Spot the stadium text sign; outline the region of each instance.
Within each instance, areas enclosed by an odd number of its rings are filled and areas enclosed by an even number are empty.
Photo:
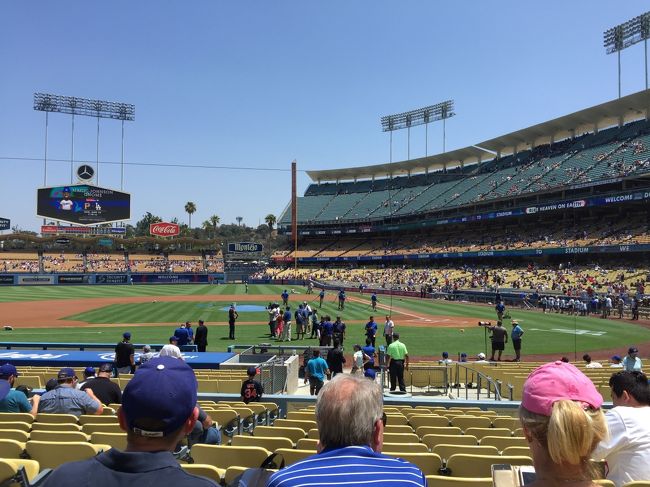
[[[180,228],[178,224],[171,223],[165,222],[156,223],[150,224],[150,234],[156,236],[166,237],[177,236],[180,232]]]
[[[258,253],[263,251],[263,245],[259,243],[249,242],[235,242],[233,243],[228,243],[228,252],[241,253]]]
[[[6,230],[10,229],[10,219],[0,218],[0,230]]]
[[[113,234],[122,235],[126,233],[126,228],[120,227],[89,227],[71,226],[41,225],[41,234],[80,234],[103,235]]]

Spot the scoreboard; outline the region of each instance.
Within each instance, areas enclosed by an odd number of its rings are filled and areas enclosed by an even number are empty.
[[[79,225],[90,225],[107,223],[130,219],[130,194],[106,188],[84,184],[61,186],[41,188],[37,190],[37,216]]]

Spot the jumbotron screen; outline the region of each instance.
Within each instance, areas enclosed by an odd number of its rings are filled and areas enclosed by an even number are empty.
[[[74,185],[40,188],[37,192],[37,216],[80,225],[89,225],[106,223],[130,219],[130,194],[110,189],[84,184]]]

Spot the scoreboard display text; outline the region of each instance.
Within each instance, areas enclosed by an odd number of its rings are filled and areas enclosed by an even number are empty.
[[[80,225],[89,225],[107,223],[130,219],[130,194],[110,189],[83,184],[85,185],[75,185],[41,188],[37,190],[37,216]]]

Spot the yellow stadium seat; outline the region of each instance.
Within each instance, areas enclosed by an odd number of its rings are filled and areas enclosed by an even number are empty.
[[[81,425],[70,423],[40,423],[36,422],[31,425],[32,431],[81,431],[82,429]]]
[[[613,481],[605,479],[594,479],[593,482],[598,485],[605,487],[615,487],[615,485]],[[650,486],[650,481],[648,482],[641,482],[647,486]],[[632,483],[634,482],[630,482],[630,484]],[[623,485],[627,485],[629,484],[625,484]]]
[[[305,432],[303,429],[291,427],[265,426],[257,426],[253,432],[254,436],[262,436],[283,437],[291,439],[293,443],[297,442],[301,438],[305,438],[306,436]]]
[[[646,481],[635,481],[629,482],[623,485],[623,487],[650,487],[650,480]]]
[[[235,478],[243,473],[248,469],[245,467],[238,467],[229,467],[226,471],[223,478],[223,485],[229,486],[233,485]],[[267,469],[272,472],[277,471],[277,469]]]
[[[193,475],[202,477],[207,478],[213,481],[217,484],[221,484],[226,472],[226,470],[218,468],[214,466],[206,464],[199,464],[196,463],[192,464],[181,464],[181,467],[188,473]]]
[[[453,454],[462,453],[480,455],[498,455],[499,451],[496,447],[492,446],[466,445],[444,444],[439,444],[432,448],[432,452],[438,454],[444,460],[450,458]]]
[[[429,486],[436,487],[492,487],[493,481],[491,477],[483,478],[450,477],[449,476],[433,475],[427,475],[426,479]]]
[[[80,442],[85,442],[89,441],[89,436],[79,431],[32,431],[29,440],[44,441]]]
[[[387,419],[386,424],[389,425],[405,425],[409,424],[408,418],[405,415],[401,414],[387,414],[386,417]]]
[[[307,437],[311,439],[320,439],[319,432],[317,428],[313,428],[308,431]]]
[[[315,454],[315,450],[305,450],[286,448],[282,448],[275,450],[275,453],[280,454],[285,461],[285,465],[287,466],[302,460]]]
[[[315,420],[304,420],[282,419],[277,419],[274,423],[274,427],[285,427],[300,428],[306,432],[313,428],[317,428],[317,424]]]
[[[15,440],[9,439],[0,439],[0,458],[20,458],[24,452],[26,443]]]
[[[414,429],[409,425],[386,425],[384,428],[384,432],[387,433],[413,433]]]
[[[260,436],[236,435],[231,440],[231,446],[256,446],[264,448],[270,451],[273,451],[280,448],[293,448],[293,442],[291,439],[284,437],[266,437]]]
[[[497,447],[499,451],[503,451],[506,447],[524,447],[528,448],[529,444],[525,437],[511,437],[503,436],[505,437],[495,436],[484,436],[480,441],[480,445],[489,445]]]
[[[102,449],[99,445],[95,445],[85,442],[56,442],[31,440],[26,443],[26,451],[30,458],[39,462],[41,468],[55,468],[64,463],[91,458],[99,453]]]
[[[487,428],[475,427],[471,427],[465,430],[465,434],[476,436],[479,440],[487,436],[494,436],[511,437],[512,433],[509,429],[503,428]]]
[[[445,435],[449,436],[462,435],[462,430],[458,427],[454,427],[450,426],[446,427],[422,426],[417,428],[416,429],[416,434],[421,438],[428,434]]]
[[[478,445],[478,441],[476,437],[472,435],[447,435],[427,434],[422,437],[422,441],[427,447],[433,451],[434,447],[441,444],[446,444],[474,446]]]
[[[496,464],[525,465],[532,465],[532,459],[527,456],[511,456],[489,455],[482,455],[462,454],[453,454],[448,460],[446,466],[451,471],[451,476],[460,477],[478,477],[485,478],[491,475],[491,465]]]
[[[37,461],[24,459],[2,459],[0,462],[0,484],[8,487],[29,486],[31,481],[37,476],[40,470],[40,467]]]
[[[235,410],[229,409],[220,409],[218,410],[209,412],[210,417],[220,426],[223,434],[231,437],[239,432],[239,426],[240,416]]]
[[[78,417],[74,415],[70,414],[41,413],[38,413],[35,418],[35,422],[44,423],[67,423],[78,424]]]
[[[236,446],[214,445],[197,444],[192,447],[191,455],[195,463],[206,464],[211,465],[224,470],[231,466],[248,467],[248,468],[259,467],[265,459],[269,456],[270,452],[264,448],[247,446]]]
[[[461,428],[464,431],[470,428],[488,428],[492,427],[492,423],[490,417],[474,416],[457,416],[450,419],[451,426],[456,426]]]
[[[301,420],[316,421],[315,412],[311,411],[291,411],[287,413],[287,419],[292,420]]]
[[[384,442],[382,448],[382,453],[397,456],[401,453],[425,453],[429,452],[427,445],[423,443],[388,443]]]
[[[302,438],[297,441],[296,445],[296,449],[303,450],[309,450],[316,451],[319,441],[318,439],[306,438]]]
[[[111,424],[118,423],[118,419],[117,416],[103,415],[80,415],[79,418],[79,424],[83,426],[84,425],[89,423],[98,424]]]
[[[25,442],[28,441],[30,434],[25,431],[17,429],[0,429],[0,439],[10,439],[21,442]]]
[[[514,431],[516,429],[521,427],[521,423],[518,418],[502,417],[497,417],[492,419],[492,423],[494,428],[507,428]]]
[[[4,412],[0,414],[0,423],[11,422],[22,422],[30,424],[34,421],[34,416],[29,413],[8,413]]]
[[[410,415],[409,420],[410,425],[417,430],[417,428],[422,426],[441,427],[447,427],[451,425],[448,418],[444,416],[439,416],[431,414],[427,414],[425,415]]]
[[[121,450],[125,450],[127,445],[127,434],[124,432],[120,433],[100,432],[95,432],[90,435],[90,439],[91,443],[96,444],[105,444],[109,445],[114,448]]]
[[[23,385],[33,389],[43,389],[43,384],[40,376],[36,376],[22,375],[22,374],[17,377],[13,386],[14,387],[21,385]]]
[[[417,443],[420,441],[418,435],[414,433],[384,433],[383,438],[384,443]]]
[[[411,453],[405,452],[398,455],[389,455],[409,461],[419,467],[425,475],[432,475],[437,474],[442,465],[442,460],[439,455],[432,453]]]
[[[532,457],[531,449],[527,446],[508,446],[501,451],[501,454],[507,456],[528,456]]]
[[[123,431],[118,423],[87,423],[82,426],[82,431],[87,434],[91,434],[96,432],[117,433],[122,433]]]

